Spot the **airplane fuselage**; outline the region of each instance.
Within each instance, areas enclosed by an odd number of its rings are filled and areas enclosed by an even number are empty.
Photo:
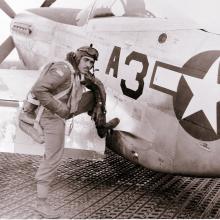
[[[131,160],[147,168],[159,171],[187,175],[210,176],[220,176],[220,163],[217,157],[220,153],[219,140],[220,135],[219,128],[220,122],[218,110],[220,98],[220,92],[218,82],[219,78],[220,36],[196,29],[169,23],[162,19],[120,18],[103,18],[101,22],[97,19],[93,19],[87,24],[80,27],[56,22],[29,12],[25,12],[16,16],[11,25],[13,39],[21,59],[28,68],[38,69],[44,64],[50,61],[63,60],[67,52],[76,50],[78,47],[92,43],[99,51],[100,57],[95,67],[100,70],[95,74],[104,82],[107,93],[107,117],[118,117],[122,120],[118,128],[107,141],[109,147]]]

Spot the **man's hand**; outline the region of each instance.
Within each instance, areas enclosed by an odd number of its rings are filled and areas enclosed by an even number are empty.
[[[69,109],[66,104],[63,103],[59,101],[58,110],[56,113],[57,114],[62,118],[67,119],[68,118],[70,113]]]
[[[47,104],[49,105],[43,106],[46,108],[51,111],[51,112],[56,114],[61,117],[61,118],[66,119],[69,117],[70,111],[70,110],[65,103],[63,103],[59,100],[52,99],[50,103]]]

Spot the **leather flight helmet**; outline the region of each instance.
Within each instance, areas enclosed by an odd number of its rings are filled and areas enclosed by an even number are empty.
[[[77,49],[76,52],[69,52],[66,57],[68,61],[72,64],[74,64],[74,60],[78,66],[78,63],[79,65],[80,60],[83,56],[87,56],[92,58],[96,61],[98,60],[98,56],[99,56],[98,50],[94,48],[92,44],[89,45],[91,46],[84,46]]]
[[[75,53],[77,64],[83,56],[87,56],[92,58],[96,61],[98,60],[98,56],[99,56],[98,50],[94,48],[92,44],[89,45],[91,46],[85,46],[78,48],[76,52]]]

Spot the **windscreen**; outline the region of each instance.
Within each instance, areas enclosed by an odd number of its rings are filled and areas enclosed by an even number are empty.
[[[144,0],[104,0],[106,1],[100,0],[96,0],[90,13],[89,19],[90,18],[102,17],[113,16],[118,16],[137,17],[154,17],[156,16],[145,8],[147,8],[146,1]]]

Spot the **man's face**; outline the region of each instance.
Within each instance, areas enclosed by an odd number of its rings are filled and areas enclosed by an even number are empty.
[[[89,72],[89,71],[94,65],[95,60],[92,58],[87,56],[83,56],[80,60],[78,67],[79,71],[83,74],[85,74]]]

